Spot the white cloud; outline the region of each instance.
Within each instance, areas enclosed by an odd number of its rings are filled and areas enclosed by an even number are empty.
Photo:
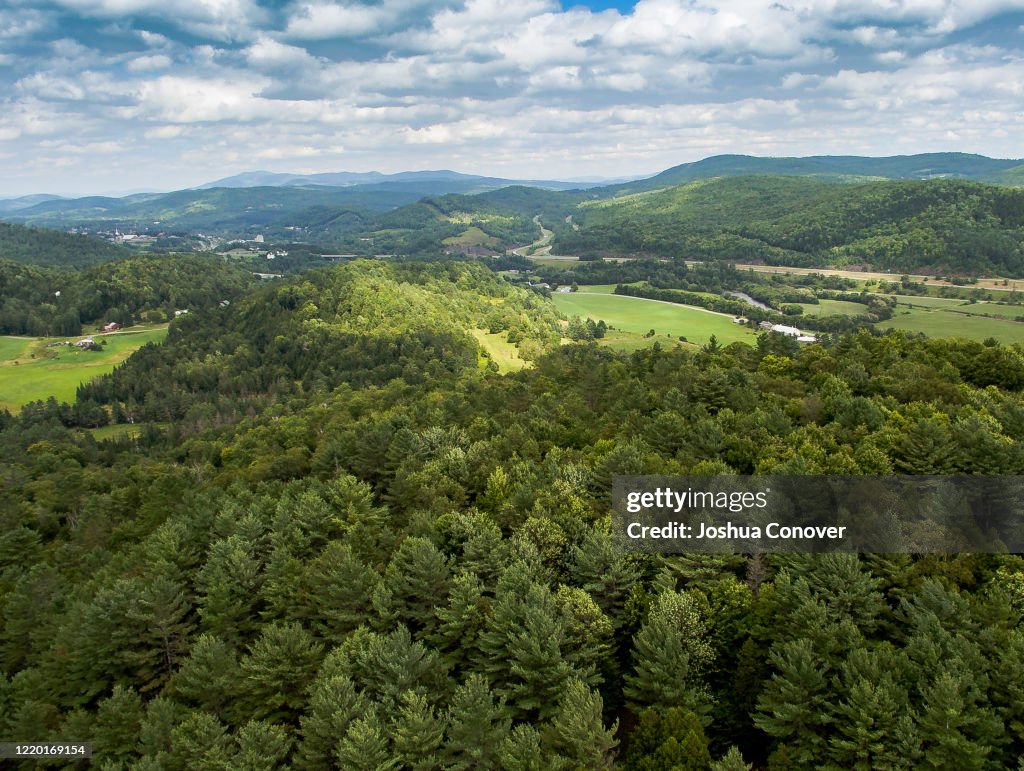
[[[1002,11],[1022,7],[1024,0],[785,0],[639,0],[633,13],[564,8],[555,0],[296,0],[271,18],[251,0],[53,0],[81,17],[102,20],[98,35],[53,26],[52,14],[31,10],[23,0],[16,13],[0,10],[0,62],[13,73],[0,87],[0,151],[16,158],[7,179],[49,179],[46,161],[93,185],[88,156],[73,147],[129,147],[147,178],[115,185],[152,186],[152,174],[171,179],[251,168],[254,159],[280,170],[295,169],[298,162],[315,170],[444,166],[522,176],[634,173],[718,152],[796,154],[962,149],[1019,156],[1018,138],[1024,128],[1024,58],[1019,47],[974,44],[970,27]],[[45,54],[21,54],[20,39],[3,36],[16,27]],[[163,19],[158,32],[145,30],[153,18]],[[40,142],[75,135],[75,143]]]
[[[165,69],[171,66],[172,62],[170,56],[162,55],[154,55],[140,56],[132,59],[126,64],[126,68],[132,72],[144,72]]]

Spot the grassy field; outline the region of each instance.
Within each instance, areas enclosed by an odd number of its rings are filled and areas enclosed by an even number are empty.
[[[1024,316],[1024,306],[1018,305],[1002,305],[997,303],[987,302],[969,303],[956,308],[956,312],[970,314],[978,314],[1010,319],[1016,319],[1017,317]]]
[[[968,316],[956,309],[936,309],[930,310],[918,308],[901,309],[890,319],[875,325],[881,329],[893,328],[899,330],[924,333],[929,336],[940,337],[962,337],[980,341],[991,337],[1005,344],[1016,343],[1024,343],[1024,324],[1005,319],[976,316]]]
[[[864,304],[839,300],[821,299],[818,304],[804,303],[800,304],[804,311],[804,316],[816,317],[832,315],[841,315],[854,316],[861,315],[867,312],[867,308]]]
[[[94,336],[97,342],[106,340],[103,351],[89,351],[70,346],[50,346],[54,343],[79,338],[37,338],[33,339],[0,337],[0,408],[16,410],[28,402],[54,397],[61,402],[74,402],[77,386],[110,371],[146,343],[161,340],[166,336],[166,324],[113,334]]]
[[[520,358],[517,346],[507,341],[507,332],[489,333],[481,329],[473,329],[471,332],[483,348],[497,365],[501,373],[517,371],[527,367],[530,363]]]
[[[962,305],[966,303],[966,299],[907,295],[890,295],[896,299],[897,305],[901,305],[911,307],[934,308],[947,308]]]
[[[738,341],[753,342],[755,336],[752,331],[733,322],[730,317],[714,314],[693,307],[616,295],[578,292],[574,293],[556,293],[551,296],[559,311],[570,316],[576,315],[601,320],[621,331],[634,334],[643,335],[652,328],[659,337],[668,335],[674,338],[685,336],[689,342],[705,344],[713,333],[722,344]]]

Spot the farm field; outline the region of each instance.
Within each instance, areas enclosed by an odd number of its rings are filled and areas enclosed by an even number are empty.
[[[947,308],[963,305],[968,301],[960,298],[949,298],[929,296],[901,295],[889,295],[896,299],[897,305],[901,305],[911,307],[936,308]]]
[[[642,335],[654,328],[657,337],[668,335],[674,338],[685,336],[688,342],[702,344],[707,343],[713,334],[721,344],[739,341],[752,343],[756,337],[753,331],[732,321],[731,317],[712,313],[692,307],[618,295],[579,292],[575,293],[556,293],[551,296],[558,310],[567,315],[603,320],[609,325],[625,332]]]
[[[54,397],[60,402],[73,402],[78,385],[110,371],[146,343],[160,341],[167,335],[167,325],[160,325],[94,337],[97,342],[107,340],[103,351],[88,351],[69,346],[49,347],[52,343],[81,338],[22,338],[0,337],[0,409],[16,410],[30,402]]]
[[[864,304],[847,301],[827,299],[821,299],[818,304],[806,303],[799,303],[804,310],[803,315],[812,317],[816,317],[834,315],[840,315],[857,316],[865,313],[867,309]]]
[[[882,330],[891,328],[904,331],[924,333],[929,336],[962,337],[981,341],[992,337],[1004,344],[1024,343],[1024,323],[1019,323],[1012,320],[979,316],[968,316],[956,309],[941,309],[929,310],[917,308],[899,309],[891,319],[879,323],[875,326]]]
[[[978,314],[1003,318],[1014,320],[1024,315],[1024,306],[1018,305],[1002,305],[997,303],[987,302],[980,302],[976,303],[968,303],[954,309],[957,312],[964,314]]]

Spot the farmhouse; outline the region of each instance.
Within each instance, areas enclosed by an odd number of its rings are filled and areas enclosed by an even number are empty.
[[[110,322],[102,327],[102,333],[108,333],[113,332],[121,328],[120,324],[116,322]]]
[[[86,348],[95,345],[94,340],[90,337],[86,337],[74,343],[75,347]]]

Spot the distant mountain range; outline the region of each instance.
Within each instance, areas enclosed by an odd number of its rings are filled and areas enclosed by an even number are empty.
[[[374,186],[395,186],[404,189],[421,186],[434,188],[432,194],[482,192],[512,185],[521,185],[556,190],[575,189],[602,184],[598,182],[543,180],[516,180],[467,174],[446,170],[426,170],[386,174],[378,172],[337,172],[306,174],[295,174],[260,171],[247,172],[200,185],[195,189],[283,186],[325,186],[329,187]]]
[[[761,174],[768,175],[813,177],[834,182],[861,182],[886,179],[916,179],[954,178],[986,182],[991,184],[1024,185],[1024,159],[995,159],[968,153],[929,153],[904,156],[876,157],[848,156],[760,157],[745,155],[720,155],[670,168],[652,177],[602,188],[603,193],[612,195],[667,187],[710,178]]]
[[[214,181],[194,189],[163,193],[143,193],[120,197],[92,196],[74,199],[42,194],[0,201],[0,220],[58,228],[79,227],[94,231],[116,229],[139,232],[201,233],[235,238],[264,233],[270,238],[354,246],[371,241],[380,248],[384,240],[367,234],[388,230],[397,221],[412,232],[411,222],[429,223],[448,207],[506,218],[506,225],[494,221],[485,229],[490,237],[466,236],[493,245],[532,232],[531,217],[541,213],[549,226],[557,229],[556,214],[566,217],[584,200],[606,200],[713,179],[752,175],[808,178],[823,184],[945,179],[1024,187],[1024,160],[1003,160],[962,153],[935,153],[879,158],[852,156],[819,156],[799,158],[769,158],[740,155],[720,155],[670,168],[652,177],[597,186],[579,181],[512,180],[440,170],[384,174],[376,172],[340,172],[304,175],[253,171]],[[454,203],[440,200],[452,195],[467,198]],[[512,226],[508,218],[527,219]],[[589,218],[577,214],[577,225]],[[473,244],[447,242],[448,247]],[[403,210],[414,204],[420,208],[409,212]]]

